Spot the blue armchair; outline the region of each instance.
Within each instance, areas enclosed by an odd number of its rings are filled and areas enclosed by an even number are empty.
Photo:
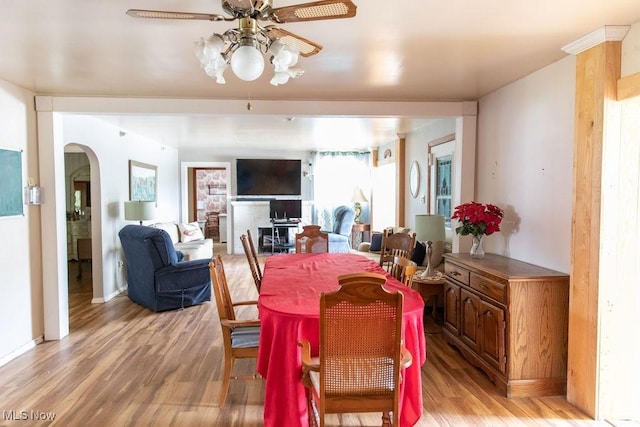
[[[338,206],[334,212],[334,226],[333,231],[328,232],[329,242],[329,253],[341,253],[350,251],[350,235],[355,219],[355,211],[351,208],[347,206]]]
[[[127,267],[128,296],[133,301],[156,312],[186,307],[211,300],[211,282],[209,268],[210,259],[201,259],[182,262],[181,254],[176,252],[169,235],[165,230],[139,225],[127,225],[118,233],[124,251]]]

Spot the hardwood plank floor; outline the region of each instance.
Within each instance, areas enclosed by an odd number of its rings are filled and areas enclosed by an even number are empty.
[[[21,425],[104,426],[261,426],[262,421],[264,381],[232,381],[225,408],[215,407],[222,375],[223,351],[215,302],[170,312],[154,313],[130,301],[126,295],[119,296],[105,304],[91,304],[90,278],[87,283],[70,283],[70,335],[62,340],[43,343],[0,368],[0,426]],[[487,377],[469,364],[451,347],[444,342],[438,325],[427,314],[425,329],[427,334],[428,358],[422,370],[424,411],[418,426],[602,426],[611,424],[590,420],[561,396],[538,398],[507,399],[499,395]],[[257,295],[244,255],[225,255],[224,262],[234,299],[256,299]],[[378,415],[356,414],[329,417],[328,425],[360,426],[381,424]],[[237,373],[252,373],[256,367],[252,361],[240,361],[235,368]],[[56,416],[54,421],[35,421],[36,416]],[[25,415],[30,422],[18,420]],[[247,309],[247,317],[256,314]]]

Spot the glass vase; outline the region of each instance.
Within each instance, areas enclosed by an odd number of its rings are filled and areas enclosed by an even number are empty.
[[[482,240],[484,236],[485,235],[480,235],[478,236],[472,236],[472,246],[470,252],[470,254],[471,258],[480,259],[484,258],[485,252],[482,245]]]

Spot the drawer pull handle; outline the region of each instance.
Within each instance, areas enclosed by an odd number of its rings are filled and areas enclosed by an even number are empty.
[[[478,285],[483,289],[487,289],[489,288],[485,285],[481,283]]]
[[[461,274],[457,271],[453,271],[450,273],[454,276],[460,276]]]

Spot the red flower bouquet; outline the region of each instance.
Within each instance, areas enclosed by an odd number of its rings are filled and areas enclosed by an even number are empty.
[[[490,204],[483,204],[475,202],[468,202],[455,207],[452,219],[456,219],[462,224],[456,228],[456,234],[467,235],[471,234],[476,237],[484,235],[490,235],[500,230],[499,226],[504,215],[503,211],[497,206]]]

